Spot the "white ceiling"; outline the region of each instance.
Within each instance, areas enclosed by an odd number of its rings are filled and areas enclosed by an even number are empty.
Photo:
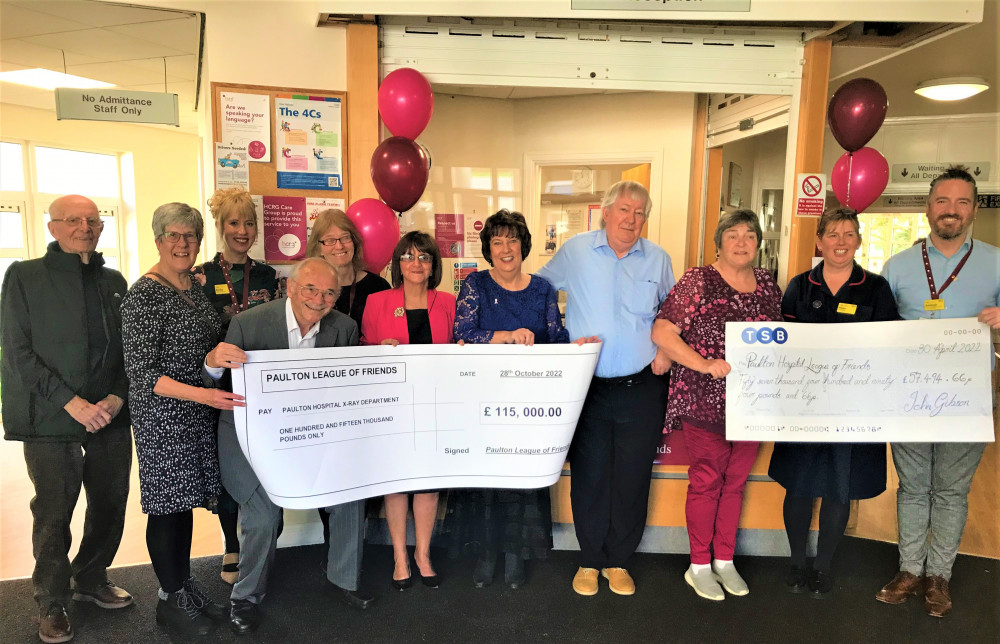
[[[0,72],[40,67],[112,83],[122,89],[178,94],[181,130],[196,133],[198,125],[195,103],[201,28],[200,14],[164,9],[153,9],[84,0],[0,0]],[[55,110],[54,92],[3,82],[0,86],[0,101],[35,108]]]
[[[74,74],[112,83],[124,89],[177,93],[180,101],[181,131],[198,132],[198,118],[195,105],[201,25],[201,14],[87,0],[0,0],[0,71],[39,67],[63,71]],[[831,67],[831,92],[852,77],[868,76],[883,84],[889,96],[890,116],[919,116],[1000,111],[997,86],[998,42],[998,0],[985,0],[983,23],[959,30],[907,50],[835,45]],[[919,82],[943,76],[982,76],[993,86],[981,96],[954,103],[937,103],[916,96],[912,91]],[[522,99],[589,92],[562,88],[470,87],[438,85],[434,91],[494,98]],[[1,102],[54,110],[53,92],[1,83],[0,98]],[[596,93],[616,93],[606,89]]]
[[[868,48],[834,47],[831,63],[830,94],[847,81],[859,77],[873,78],[883,86],[889,99],[888,117],[992,113],[1000,112],[1000,79],[997,74],[1000,55],[997,33],[1000,27],[1000,0],[985,0],[982,23],[958,29],[909,51],[905,51],[883,61],[858,69],[859,61],[887,56],[898,52]],[[971,76],[987,79],[991,87],[986,92],[965,100],[950,102],[933,101],[916,95],[913,91],[920,82],[941,78]]]

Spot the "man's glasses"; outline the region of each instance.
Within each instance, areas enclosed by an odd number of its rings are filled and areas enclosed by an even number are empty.
[[[100,218],[92,218],[70,217],[71,218],[55,219],[50,220],[55,221],[62,222],[71,227],[77,227],[84,223],[90,228],[98,229],[104,226],[104,221]]]
[[[428,254],[422,253],[418,255],[414,255],[411,253],[406,253],[399,256],[399,261],[405,263],[413,262],[415,259],[421,263],[426,264],[430,264],[432,261],[432,257]]]
[[[183,239],[184,243],[187,244],[194,242],[198,244],[199,240],[198,235],[194,233],[179,233],[171,231],[163,233],[163,238],[172,244],[176,244]]]
[[[339,242],[343,246],[351,245],[353,242],[352,238],[348,233],[340,237],[328,238],[320,239],[319,243],[327,247],[335,246]]]
[[[308,299],[314,299],[318,294],[322,295],[323,299],[327,301],[335,301],[339,296],[339,290],[324,290],[311,286],[308,285],[304,286],[298,286],[300,293]]]

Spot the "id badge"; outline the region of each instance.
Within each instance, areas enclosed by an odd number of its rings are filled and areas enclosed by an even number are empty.
[[[225,295],[229,293],[229,289],[227,284],[216,284],[214,287],[216,295]]]
[[[838,304],[837,313],[840,313],[850,315],[856,315],[857,305],[842,302]]]
[[[924,301],[924,311],[942,311],[946,308],[944,299],[929,299]]]

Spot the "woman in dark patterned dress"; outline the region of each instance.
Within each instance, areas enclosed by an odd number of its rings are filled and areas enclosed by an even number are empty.
[[[526,345],[568,342],[568,333],[562,324],[556,292],[545,279],[522,272],[522,263],[531,249],[531,237],[524,218],[520,213],[501,210],[487,219],[480,234],[483,256],[493,269],[474,272],[465,279],[459,292],[455,322],[455,339],[469,343],[520,344]],[[525,561],[529,559],[546,559],[551,545],[551,504],[548,487],[532,490],[510,489],[468,489],[454,492],[449,503],[446,527],[451,535],[451,555],[456,556],[466,548],[479,556],[473,574],[474,586],[481,588],[492,583],[498,555],[504,554],[505,582],[512,588],[520,588],[525,582]]]
[[[187,636],[208,634],[215,620],[228,619],[228,611],[211,602],[190,574],[193,508],[213,506],[220,487],[215,435],[218,409],[232,409],[242,398],[221,389],[202,387],[202,366],[208,353],[215,353],[213,363],[234,366],[230,359],[240,351],[234,346],[219,343],[220,320],[200,288],[193,281],[190,274],[204,230],[200,213],[184,203],[171,203],[158,207],[153,216],[153,228],[160,259],[128,292],[122,304],[123,339],[125,366],[130,383],[129,401],[138,460],[142,511],[148,515],[146,539],[152,565],[161,585],[156,610],[157,621]]]
[[[783,443],[775,443],[768,474],[785,488],[783,515],[791,553],[791,567],[786,579],[787,590],[794,593],[808,592],[815,598],[827,597],[833,587],[831,568],[832,558],[849,519],[851,500],[873,498],[886,490],[887,460],[885,443]],[[807,323],[831,323],[888,321],[900,319],[889,283],[882,277],[864,270],[853,259],[862,242],[857,214],[854,210],[838,209],[824,213],[818,222],[816,244],[824,259],[815,268],[794,277],[789,283],[782,301],[782,313],[788,321]],[[817,553],[811,569],[807,568],[806,553],[809,530],[813,514],[813,499],[821,496]]]
[[[745,485],[758,450],[758,443],[727,441],[725,435],[725,378],[731,367],[725,360],[725,322],[780,321],[781,292],[766,269],[752,267],[761,243],[761,230],[756,213],[743,209],[721,218],[714,238],[719,258],[711,265],[689,269],[663,302],[653,329],[653,340],[674,362],[671,372],[665,430],[682,429],[690,460],[686,512],[692,564],[683,577],[699,596],[717,602],[725,598],[722,588],[734,595],[745,595],[750,591],[732,563]]]
[[[223,323],[220,339],[224,339],[231,318],[242,311],[277,298],[278,284],[275,270],[262,262],[249,258],[248,253],[257,238],[259,229],[256,209],[251,195],[243,188],[234,187],[215,191],[208,204],[215,221],[218,237],[224,248],[211,260],[196,268],[193,274]],[[238,579],[239,545],[237,526],[239,506],[223,488],[218,498],[217,511],[225,542],[225,552],[222,563],[221,578],[231,586]]]

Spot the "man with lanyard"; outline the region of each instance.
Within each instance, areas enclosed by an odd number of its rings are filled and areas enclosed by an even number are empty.
[[[604,343],[568,456],[571,464],[571,502],[577,539],[581,550],[581,564],[572,584],[576,593],[587,596],[598,593],[598,570],[608,580],[610,589],[619,595],[633,595],[635,586],[624,565],[639,545],[645,527],[651,471],[656,447],[661,442],[666,406],[667,384],[659,376],[669,370],[670,362],[651,341],[651,328],[658,308],[675,283],[670,258],[662,249],[639,235],[651,209],[650,195],[640,183],[622,180],[608,189],[602,203],[601,229],[572,237],[537,274],[567,293],[566,325],[572,337],[597,337]]]
[[[970,229],[977,213],[977,190],[975,180],[963,166],[953,166],[932,181],[925,214],[932,231],[926,240],[890,258],[883,271],[897,301],[899,312],[903,319],[930,319],[975,317],[995,330],[1000,329],[1000,249],[972,238]],[[897,503],[900,563],[898,574],[875,595],[879,601],[897,605],[911,595],[924,594],[924,610],[933,617],[943,617],[952,609],[949,582],[968,513],[967,494],[985,447],[984,443],[895,443],[891,445],[899,483]]]

